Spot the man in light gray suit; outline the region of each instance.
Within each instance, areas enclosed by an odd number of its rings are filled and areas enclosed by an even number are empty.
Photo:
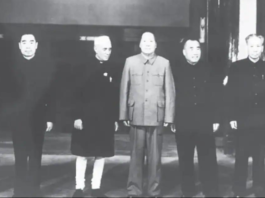
[[[142,36],[140,44],[141,54],[140,54],[127,58],[122,75],[120,93],[120,120],[122,120],[126,126],[131,126],[130,134],[131,156],[131,160],[127,188],[129,197],[136,197],[143,196],[143,168],[145,156],[145,146],[146,148],[148,174],[147,185],[147,196],[155,197],[160,195],[161,161],[163,127],[170,125],[172,131],[174,129],[174,125],[172,125],[174,119],[175,109],[175,87],[170,65],[170,62],[166,59],[155,54],[155,50],[157,46],[154,34],[146,31]]]

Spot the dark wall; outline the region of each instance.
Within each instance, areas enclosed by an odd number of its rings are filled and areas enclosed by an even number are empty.
[[[32,33],[37,36],[39,43],[39,50],[42,50],[41,54],[45,53],[51,58],[56,61],[74,62],[75,63],[81,61],[85,57],[94,53],[93,48],[93,41],[81,41],[79,37],[92,37],[100,35],[107,35],[111,38],[113,46],[113,52],[112,57],[116,59],[124,59],[127,57],[140,52],[139,45],[140,38],[143,32],[150,31],[155,34],[158,44],[157,53],[169,59],[174,59],[176,56],[180,40],[187,34],[189,30],[188,28],[166,27],[135,27],[101,26],[88,26],[66,25],[47,25],[25,24],[0,24],[0,34],[4,34],[4,39],[0,39],[6,42],[11,41],[16,51],[18,46],[17,43],[23,33]],[[6,54],[10,49],[10,44],[0,45],[0,52]]]
[[[189,12],[190,0],[44,0],[40,1],[34,0],[0,0],[0,34],[4,34],[4,39],[0,39],[0,58],[5,57],[11,57],[13,52],[18,50],[17,44],[19,36],[24,32],[33,33],[37,36],[39,43],[38,53],[52,60],[56,66],[61,68],[62,80],[61,98],[58,99],[57,122],[56,128],[60,131],[69,132],[72,126],[65,112],[69,106],[70,101],[71,89],[73,82],[69,68],[73,68],[90,56],[94,54],[92,41],[80,41],[80,37],[85,36],[97,36],[101,34],[109,35],[113,43],[112,61],[116,62],[118,68],[122,69],[126,58],[140,52],[139,47],[139,43],[141,35],[144,31],[152,31],[156,36],[158,47],[156,53],[172,61],[182,55],[179,42],[190,30],[189,26],[190,22]],[[0,112],[0,124],[1,128],[10,124],[5,118],[5,111]]]
[[[0,23],[22,23],[41,24],[80,25],[129,26],[138,26],[187,27],[189,26],[189,4],[190,0],[0,0]]]
[[[257,33],[262,35],[265,36],[265,13],[264,11],[265,7],[265,1],[261,0],[257,0]]]
[[[37,36],[39,44],[37,53],[40,55],[51,59],[60,70],[60,85],[61,87],[59,97],[57,100],[57,118],[56,131],[65,132],[70,132],[72,125],[70,118],[66,113],[71,105],[71,97],[75,79],[70,78],[72,73],[79,63],[84,61],[89,56],[94,55],[93,46],[93,41],[80,41],[80,36],[96,36],[102,34],[109,35],[112,41],[113,47],[113,51],[110,59],[116,63],[117,70],[121,73],[126,58],[140,52],[139,45],[141,34],[145,31],[152,31],[156,36],[158,45],[157,54],[165,57],[172,61],[182,54],[179,41],[186,35],[189,30],[188,28],[144,27],[127,27],[95,26],[43,25],[29,24],[25,25],[19,24],[0,24],[0,34],[4,31],[4,39],[0,39],[0,57],[11,57],[13,52],[19,53],[17,40],[22,32],[34,32]],[[8,129],[8,125],[13,124],[11,120],[7,120],[6,113],[2,110],[0,113],[0,126]]]

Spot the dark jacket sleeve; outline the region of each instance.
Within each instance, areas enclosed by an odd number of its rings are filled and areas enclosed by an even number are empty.
[[[223,104],[222,106],[223,100],[223,94],[224,90],[223,81],[223,75],[218,75],[211,71],[210,78],[210,89],[209,87],[210,93],[210,97],[209,95],[210,100],[210,104],[211,104],[210,108],[212,109],[213,115],[213,122],[216,123],[222,123],[223,119]]]
[[[16,99],[18,96],[18,90],[16,82],[17,82],[13,69],[13,60],[9,59],[1,59],[0,62],[0,105],[3,106],[7,103],[9,103],[12,101],[16,100]]]
[[[72,116],[71,117],[75,120],[84,118],[83,117],[83,107],[85,94],[84,92],[86,87],[84,86],[87,84],[87,85],[90,84],[85,82],[87,81],[84,79],[86,77],[83,75],[81,75],[80,70],[78,74],[77,72],[75,76],[73,76],[73,77],[75,85],[73,89],[72,97],[71,112]],[[82,66],[79,66],[79,69],[81,69]],[[78,77],[79,75],[79,79]]]
[[[224,96],[225,94],[224,101],[225,105],[224,106],[226,114],[227,117],[229,122],[235,120],[237,120],[236,112],[237,100],[237,88],[236,81],[237,75],[236,77],[237,64],[235,63],[233,64],[232,64],[229,70],[228,79],[228,81],[225,87]]]
[[[85,64],[81,64],[76,66],[76,71],[72,78],[75,79],[74,84],[75,82],[74,89],[74,90],[72,94],[73,95],[71,109],[72,118],[75,120],[84,118],[84,108],[86,103],[89,103],[90,100],[93,95],[93,82],[91,82],[90,77],[91,73],[93,73],[93,69],[92,69],[88,67],[87,68]]]
[[[122,71],[118,68],[114,68],[113,71],[113,94],[112,98],[113,104],[112,108],[113,114],[113,118],[116,120],[114,121],[119,121],[119,92],[121,79],[121,75]]]
[[[55,65],[52,65],[52,72],[51,81],[48,90],[47,89],[45,100],[46,98],[45,105],[47,109],[46,112],[46,118],[47,122],[51,122],[55,123],[56,119],[57,105],[58,93],[59,87],[58,80],[58,70]]]
[[[85,84],[90,84],[88,83],[83,83],[76,86],[75,89],[74,94],[73,92],[74,98],[72,108],[72,115],[74,119],[75,120],[79,119],[83,119],[84,115],[83,109],[85,101]]]
[[[45,104],[47,108],[47,112],[46,117],[47,122],[51,122],[55,123],[56,119],[56,98],[52,97],[48,97],[50,98],[48,99],[46,104]]]

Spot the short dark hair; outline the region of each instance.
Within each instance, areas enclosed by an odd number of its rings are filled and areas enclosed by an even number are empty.
[[[22,38],[24,35],[33,35],[35,39],[36,42],[38,42],[38,41],[35,35],[31,33],[25,33],[21,35],[19,41],[20,43]]]
[[[142,38],[145,33],[149,33],[153,35],[155,42],[157,42],[157,40],[155,34],[151,31],[144,31],[141,35],[140,40],[140,42]]]
[[[20,26],[16,29],[15,36],[16,34],[16,39],[19,43],[20,42],[23,35],[32,35],[36,38],[35,39],[37,43],[40,39],[40,35],[43,34],[43,30],[40,26],[36,26],[26,25],[24,26]]]
[[[181,39],[180,43],[182,44],[182,49],[184,49],[186,45],[187,41],[190,41],[188,40],[193,41],[197,41],[199,44],[200,46],[201,44],[198,38],[194,36],[188,36],[186,37]]]
[[[247,36],[246,39],[245,38],[247,45],[249,40],[250,39],[254,37],[259,38],[261,40],[262,46],[264,42],[264,37],[261,35],[253,34],[251,34]]]

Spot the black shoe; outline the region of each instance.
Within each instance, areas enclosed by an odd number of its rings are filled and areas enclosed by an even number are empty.
[[[238,198],[243,198],[244,196],[237,194],[235,194],[231,197]]]
[[[212,192],[202,193],[205,195],[203,196],[207,198],[208,197],[220,197],[220,194],[218,192],[214,191]]]
[[[255,187],[254,189],[254,193],[255,197],[265,197],[265,193],[263,187]]]
[[[102,197],[103,198],[108,196],[105,196],[105,195],[102,191],[101,189],[92,189],[91,192],[91,196],[97,198],[95,197],[101,198]]]
[[[14,192],[13,197],[12,195],[13,198],[18,197],[29,197],[30,196],[28,192],[26,191],[22,191],[24,192]]]
[[[36,187],[38,188],[30,188],[29,193],[28,191],[29,195],[27,196],[32,197],[39,197],[39,198],[43,197],[43,195],[40,188]]]
[[[21,182],[17,184],[15,184],[15,185],[13,193],[13,197],[29,197],[29,188],[27,183],[25,182]]]
[[[194,196],[187,196],[183,194],[179,197],[183,198],[187,198],[192,197]]]
[[[84,197],[84,193],[83,190],[79,189],[76,189],[72,197],[75,198],[80,197],[78,198],[83,198]]]
[[[162,198],[162,196],[160,195],[151,195],[153,196],[149,195],[146,197],[151,198]]]
[[[181,196],[179,197],[184,198],[191,198],[196,196],[196,194],[181,194]]]

